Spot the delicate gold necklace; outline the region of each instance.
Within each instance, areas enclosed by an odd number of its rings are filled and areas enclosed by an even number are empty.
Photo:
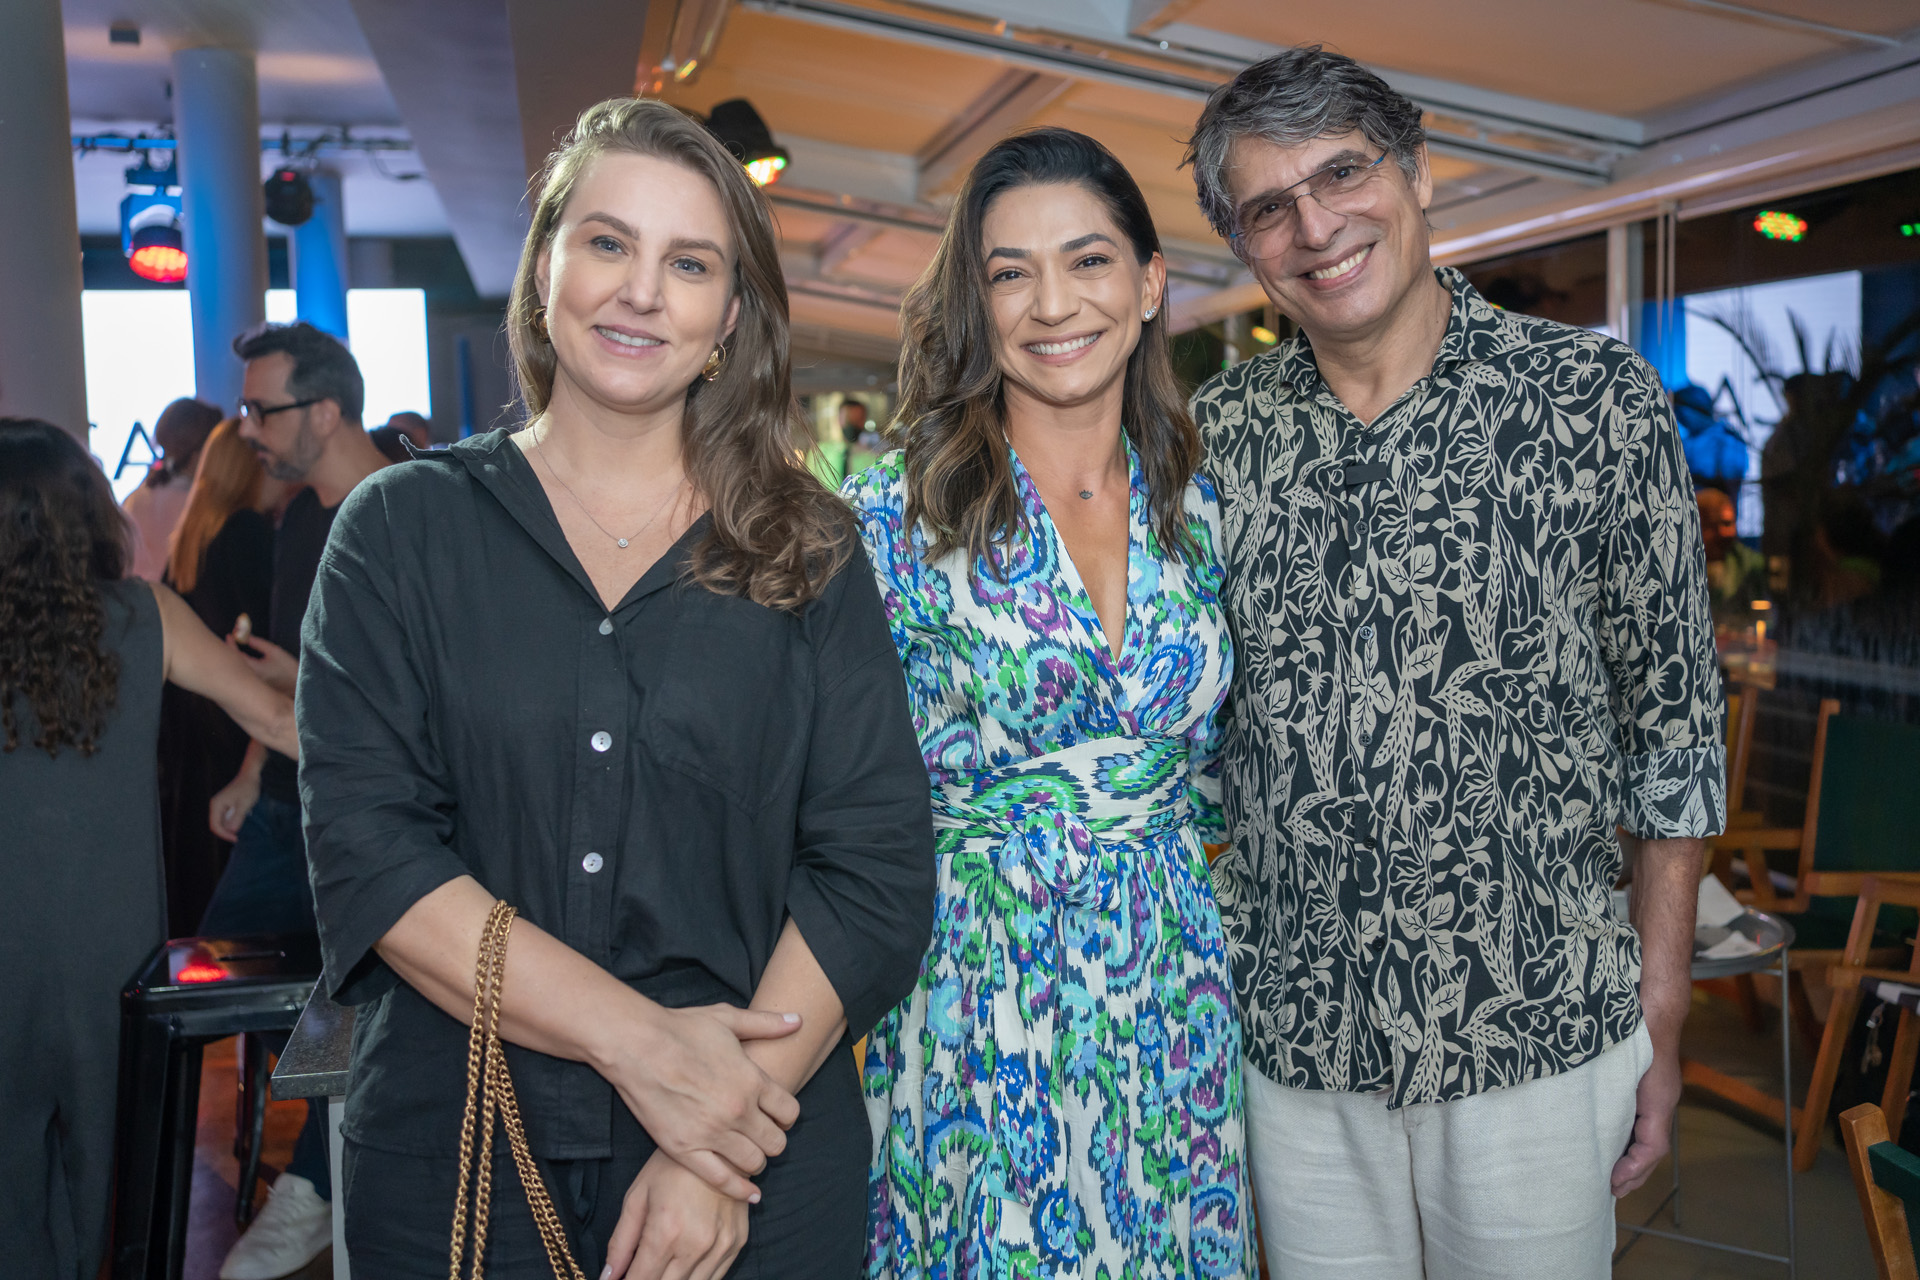
[[[677,496],[685,480],[684,472],[646,522],[634,533],[625,537],[619,536],[601,524],[578,495],[544,456],[540,438],[536,435],[533,440],[534,452],[545,465],[547,470],[568,494],[590,522],[621,549],[626,549],[648,531],[666,509],[670,500]]]

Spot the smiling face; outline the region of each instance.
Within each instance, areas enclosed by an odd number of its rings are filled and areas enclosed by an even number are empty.
[[[556,360],[554,395],[579,397],[619,414],[641,414],[679,409],[716,345],[730,337],[740,307],[733,288],[735,248],[722,198],[709,180],[681,164],[647,155],[611,151],[598,157],[582,173],[562,213],[551,244],[539,260],[535,278]]]
[[[1076,183],[1019,186],[998,196],[983,214],[982,233],[988,300],[998,335],[998,362],[1010,396],[1022,395],[1060,408],[1084,403],[1122,392],[1127,364],[1140,339],[1143,313],[1159,305],[1165,281],[1165,265],[1157,253],[1144,264],[1103,202],[1088,188]]]
[[[1330,199],[1338,211],[1295,185],[1342,161],[1366,166],[1382,151],[1357,132],[1316,139],[1300,146],[1282,146],[1257,137],[1238,137],[1227,154],[1226,188],[1241,226],[1249,226],[1263,206],[1299,196],[1286,232],[1265,244],[1248,265],[1270,299],[1316,341],[1353,342],[1385,329],[1432,272],[1425,213],[1433,192],[1424,147],[1417,152],[1417,177],[1410,182],[1393,157],[1369,171],[1364,182],[1350,192]]]

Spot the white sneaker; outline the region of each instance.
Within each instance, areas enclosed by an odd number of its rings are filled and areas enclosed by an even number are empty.
[[[275,1180],[266,1203],[227,1255],[218,1273],[219,1280],[275,1280],[302,1269],[332,1242],[332,1204],[318,1195],[311,1180],[285,1172]]]

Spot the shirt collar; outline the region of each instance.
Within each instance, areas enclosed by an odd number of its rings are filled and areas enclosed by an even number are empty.
[[[434,450],[421,458],[460,464],[545,551],[603,608],[598,592],[567,541],[533,466],[505,427],[464,439],[444,450]],[[677,580],[695,539],[703,534],[711,515],[704,512],[662,556],[635,583],[613,612]]]
[[[1504,328],[1498,310],[1488,303],[1460,271],[1450,267],[1436,268],[1436,277],[1449,291],[1452,301],[1448,325],[1435,359],[1435,372],[1488,359],[1500,346]],[[1321,385],[1321,379],[1307,335],[1302,332],[1270,353],[1278,364],[1280,380],[1292,385],[1298,392],[1309,393]]]

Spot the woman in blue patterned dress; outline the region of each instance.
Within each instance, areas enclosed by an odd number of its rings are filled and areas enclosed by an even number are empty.
[[[847,484],[891,620],[933,789],[940,878],[933,943],[914,991],[869,1037],[864,1083],[876,1138],[870,1181],[869,1278],[1232,1278],[1251,1274],[1237,1020],[1202,840],[1222,838],[1213,756],[1232,657],[1220,610],[1215,495],[1197,471],[1201,447],[1170,365],[1159,242],[1137,184],[1098,142],[1061,129],[1004,139],[973,168],[934,262],[906,302],[901,418],[906,446]]]

